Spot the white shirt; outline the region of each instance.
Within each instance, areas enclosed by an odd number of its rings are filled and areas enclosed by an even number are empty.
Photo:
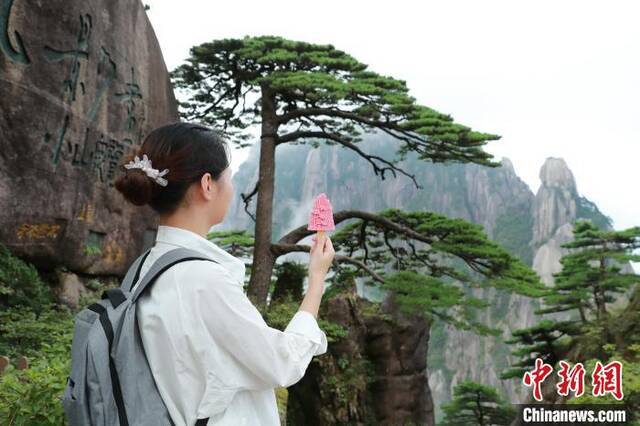
[[[138,301],[138,322],[145,352],[161,396],[176,426],[194,425],[197,419],[210,417],[208,425],[280,425],[274,389],[279,386],[288,387],[302,379],[313,356],[325,353],[327,349],[327,338],[311,312],[298,310],[283,331],[268,326],[259,312],[244,292],[245,263],[200,235],[182,228],[161,225],[158,229],[155,243],[141,268],[141,278],[148,271],[152,263],[162,254],[177,247],[187,247],[201,252],[220,263],[201,260],[191,260],[176,264],[160,275],[156,282]]]

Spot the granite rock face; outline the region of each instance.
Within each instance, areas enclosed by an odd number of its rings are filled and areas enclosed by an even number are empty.
[[[573,238],[573,228],[570,222],[567,222],[556,228],[555,232],[547,239],[545,243],[537,249],[534,259],[533,266],[534,270],[538,273],[544,283],[549,286],[552,286],[554,281],[553,274],[560,272],[562,268],[560,260],[563,256],[569,253],[569,249],[561,247],[561,245],[570,242]]]
[[[288,389],[287,414],[287,424],[300,425],[346,424],[355,425],[375,424],[375,416],[368,397],[364,365],[367,330],[362,317],[361,306],[362,299],[358,299],[355,294],[344,294],[328,299],[320,308],[319,316],[339,324],[347,330],[347,337],[330,343],[325,354],[315,357],[309,365],[303,378]]]
[[[319,317],[340,325],[347,331],[347,336],[330,343],[327,354],[314,358],[302,379],[288,389],[287,424],[304,425],[348,424],[361,426],[374,424],[395,425],[434,425],[434,408],[426,368],[426,356],[429,334],[429,324],[424,318],[400,313],[397,306],[390,297],[382,304],[379,313],[369,312],[373,303],[356,295],[354,291],[347,291],[327,299],[321,307]]]
[[[161,51],[143,6],[139,0],[110,1],[106,0],[77,1],[0,0],[0,207],[0,242],[7,245],[13,253],[46,270],[62,265],[75,272],[94,274],[123,274],[135,256],[153,242],[157,220],[151,209],[128,205],[112,184],[122,171],[123,157],[139,147],[145,135],[154,127],[178,120],[177,106]]]
[[[541,185],[536,195],[534,206],[534,220],[533,245],[540,245],[553,236],[558,226],[570,222],[576,218],[578,197],[575,181],[572,173],[563,159],[550,157],[545,162],[539,173]]]
[[[392,321],[385,321],[371,316],[364,321],[367,327],[367,338],[366,342],[367,356],[375,367],[374,379],[370,387],[371,397],[378,424],[398,424],[435,425],[434,406],[429,384],[427,369],[427,355],[429,336],[429,324],[424,317],[417,315],[410,316],[400,313],[398,307],[393,303],[392,298],[388,298],[383,305],[382,311],[392,316]]]

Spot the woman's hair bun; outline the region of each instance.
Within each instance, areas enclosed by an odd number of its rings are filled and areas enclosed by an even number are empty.
[[[144,171],[140,169],[130,169],[115,182],[116,189],[121,192],[126,199],[135,205],[140,206],[148,204],[151,200],[153,192],[153,186],[154,182],[150,179]]]

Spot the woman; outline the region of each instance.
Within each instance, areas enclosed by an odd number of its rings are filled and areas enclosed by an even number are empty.
[[[245,264],[206,238],[209,228],[223,221],[233,197],[227,145],[216,132],[204,126],[179,122],[156,128],[146,138],[137,156],[146,155],[145,167],[130,167],[116,183],[116,187],[129,201],[138,206],[148,204],[161,215],[155,243],[141,268],[141,277],[163,253],[178,247],[196,249],[219,263],[197,260],[179,263],[161,274],[151,290],[138,301],[138,321],[144,348],[158,388],[174,423],[178,426],[196,424],[197,420],[209,418],[208,425],[280,425],[274,389],[279,386],[290,386],[302,378],[312,357],[327,352],[327,340],[316,319],[324,287],[324,278],[335,254],[331,241],[325,235],[314,242],[310,252],[308,289],[299,309],[283,331],[268,326],[259,312],[244,293]]]

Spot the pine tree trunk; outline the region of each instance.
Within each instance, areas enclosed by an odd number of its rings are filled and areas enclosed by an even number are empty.
[[[275,255],[271,252],[272,230],[272,221],[275,167],[275,152],[277,128],[275,102],[274,96],[267,86],[262,86],[262,133],[260,146],[259,175],[256,210],[255,241],[251,276],[248,288],[248,296],[260,311],[266,305],[270,281],[275,260]]]
[[[600,321],[604,320],[607,316],[605,297],[605,292],[604,288],[601,283],[605,282],[606,278],[605,259],[603,254],[600,258],[600,273],[599,282],[597,283],[595,292],[597,293],[596,303],[598,311],[598,318]],[[606,250],[606,243],[604,246],[604,250]]]

